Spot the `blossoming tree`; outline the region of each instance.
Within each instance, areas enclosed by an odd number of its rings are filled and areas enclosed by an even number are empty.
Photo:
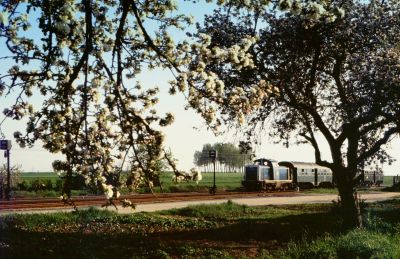
[[[8,70],[0,71],[0,96],[11,99],[16,95],[14,105],[4,110],[4,115],[12,119],[28,118],[26,132],[15,132],[14,136],[20,146],[31,146],[38,140],[42,141],[45,148],[51,152],[65,154],[65,161],[55,161],[53,165],[54,169],[61,172],[65,180],[63,197],[66,201],[72,196],[69,187],[74,171],[85,176],[87,184],[100,188],[109,199],[118,198],[119,194],[115,181],[115,175],[120,173],[125,162],[129,162],[132,173],[143,175],[137,179],[153,179],[159,159],[164,156],[162,147],[163,137],[160,129],[174,121],[171,113],[160,117],[153,107],[157,102],[157,88],[142,87],[140,83],[134,80],[141,71],[158,67],[165,68],[176,67],[180,65],[181,48],[175,45],[169,30],[179,30],[192,21],[186,16],[177,14],[175,1],[85,0],[37,0],[11,1],[0,2],[0,40],[6,50],[1,54],[3,65],[10,64]],[[31,104],[33,98],[43,101],[39,107]],[[147,157],[145,162],[140,158]]]
[[[236,5],[227,4],[206,18],[203,26],[198,25],[197,42],[192,48],[194,59],[175,83],[181,89],[188,87],[189,104],[201,113],[212,127],[216,128],[224,122],[232,125],[233,120],[247,128],[247,137],[251,140],[257,130],[267,129],[272,136],[283,141],[294,139],[298,143],[310,143],[315,151],[315,159],[318,164],[332,169],[338,188],[343,210],[344,225],[348,227],[361,226],[362,222],[355,186],[358,170],[375,160],[387,161],[391,159],[384,151],[383,147],[400,133],[400,61],[399,57],[400,11],[399,1],[322,1],[318,2],[285,0],[278,2],[276,8],[262,8],[252,3]],[[323,139],[329,144],[331,158],[324,160],[321,154],[321,143]]]

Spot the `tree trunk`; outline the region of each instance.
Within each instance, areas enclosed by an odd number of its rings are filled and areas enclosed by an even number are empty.
[[[341,215],[343,220],[343,226],[345,229],[360,228],[362,227],[362,217],[357,194],[351,175],[343,168],[342,170],[338,170],[333,174],[336,176],[338,189],[339,191],[341,211]]]

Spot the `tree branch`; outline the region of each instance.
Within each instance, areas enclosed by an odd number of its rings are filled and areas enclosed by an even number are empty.
[[[304,104],[300,103],[298,103],[297,106],[297,110],[301,111],[302,110],[306,111],[313,119],[315,124],[317,127],[322,133],[330,145],[331,146],[336,146],[336,141],[329,129],[325,124],[322,118],[317,112],[316,110]]]
[[[133,12],[140,29],[142,32],[146,42],[149,44],[150,48],[154,50],[157,54],[159,56],[165,59],[172,67],[176,69],[176,71],[181,72],[181,71],[178,66],[165,55],[154,43],[144,26],[140,18],[140,15],[139,15],[137,6],[135,2],[136,1],[131,1],[132,7]]]
[[[302,114],[303,117],[306,123],[305,123],[307,130],[310,135],[308,136],[304,133],[300,133],[299,135],[301,136],[309,142],[313,146],[315,153],[315,157],[316,163],[322,166],[329,167],[332,165],[328,162],[324,160],[324,162],[321,158],[321,154],[318,143],[315,137],[314,133],[308,120],[306,117],[306,115]]]
[[[76,80],[84,64],[88,59],[91,52],[93,48],[92,43],[93,32],[92,23],[92,11],[91,0],[84,0],[85,9],[85,13],[86,35],[86,39],[85,48],[84,52],[79,61],[77,65],[74,67],[73,72],[68,83],[70,85]]]
[[[383,137],[377,141],[375,143],[370,149],[363,153],[358,156],[357,160],[357,164],[358,164],[364,161],[371,156],[380,150],[381,146],[387,143],[390,138],[393,134],[400,133],[400,127],[398,126],[394,127],[389,129],[385,132]]]
[[[311,69],[310,74],[310,80],[308,84],[307,83],[305,88],[307,92],[306,93],[310,99],[311,102],[313,106],[317,106],[316,105],[317,102],[315,97],[312,92],[313,87],[315,86],[317,69],[318,64],[321,53],[321,47],[318,45],[315,50]]]

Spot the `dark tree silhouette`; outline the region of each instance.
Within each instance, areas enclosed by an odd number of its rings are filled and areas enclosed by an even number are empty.
[[[400,133],[400,61],[399,56],[400,10],[398,1],[333,1],[325,9],[338,16],[317,15],[311,22],[307,16],[271,11],[245,10],[232,6],[216,10],[213,15],[207,17],[203,26],[198,26],[199,45],[193,49],[195,58],[188,69],[192,72],[186,74],[192,95],[190,102],[194,108],[201,111],[211,125],[215,127],[224,122],[231,125],[234,120],[240,123],[247,121],[247,135],[250,141],[261,128],[267,126],[271,136],[284,142],[293,138],[299,143],[309,142],[315,150],[315,159],[318,164],[332,169],[337,182],[343,211],[344,226],[348,227],[363,226],[355,186],[357,170],[377,159],[383,162],[392,160],[384,150],[384,146]],[[321,156],[321,139],[325,139],[330,149],[330,159],[324,160]]]

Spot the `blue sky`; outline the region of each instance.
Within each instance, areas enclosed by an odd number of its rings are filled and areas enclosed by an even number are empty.
[[[193,155],[196,150],[201,150],[204,143],[227,142],[232,142],[237,143],[240,139],[240,134],[236,134],[234,128],[230,133],[216,138],[206,127],[201,117],[193,111],[184,109],[185,103],[184,96],[180,94],[173,96],[168,95],[168,81],[172,78],[170,72],[157,69],[151,72],[146,72],[139,76],[140,81],[145,85],[150,87],[156,85],[160,87],[160,102],[158,105],[158,110],[160,114],[168,112],[172,112],[175,116],[175,123],[164,130],[166,138],[166,147],[171,149],[174,155],[178,160],[178,167],[186,170],[193,167]],[[26,148],[22,150],[15,142],[11,152],[11,163],[21,165],[24,171],[52,171],[51,164],[53,160],[63,158],[59,155],[55,154],[51,154],[44,150],[39,143],[31,149]],[[279,160],[304,161],[314,161],[314,152],[310,145],[292,146],[287,148],[282,145],[273,144],[268,139],[265,133],[260,145],[256,147],[256,156],[263,157]],[[204,14],[211,10],[210,6],[204,3],[199,5],[195,5],[185,2],[182,6],[182,11],[187,14],[190,13],[194,16],[196,21],[201,21]],[[19,122],[7,120],[3,129],[7,139],[12,139],[13,132],[18,130],[22,131],[25,127],[24,122]],[[395,162],[392,166],[384,165],[383,167],[385,174],[395,174],[400,173],[400,162]],[[396,139],[389,149],[389,153],[396,158],[400,158],[400,142]],[[13,99],[13,94],[5,98],[4,96],[0,97],[0,112],[12,103]],[[329,159],[329,148],[325,143],[322,148],[323,158]],[[5,71],[8,64],[2,62],[0,65],[0,71]],[[0,53],[4,53],[5,49],[4,42],[0,42]],[[0,163],[5,163],[6,159],[0,154]],[[4,118],[4,114],[0,114],[0,121]]]

